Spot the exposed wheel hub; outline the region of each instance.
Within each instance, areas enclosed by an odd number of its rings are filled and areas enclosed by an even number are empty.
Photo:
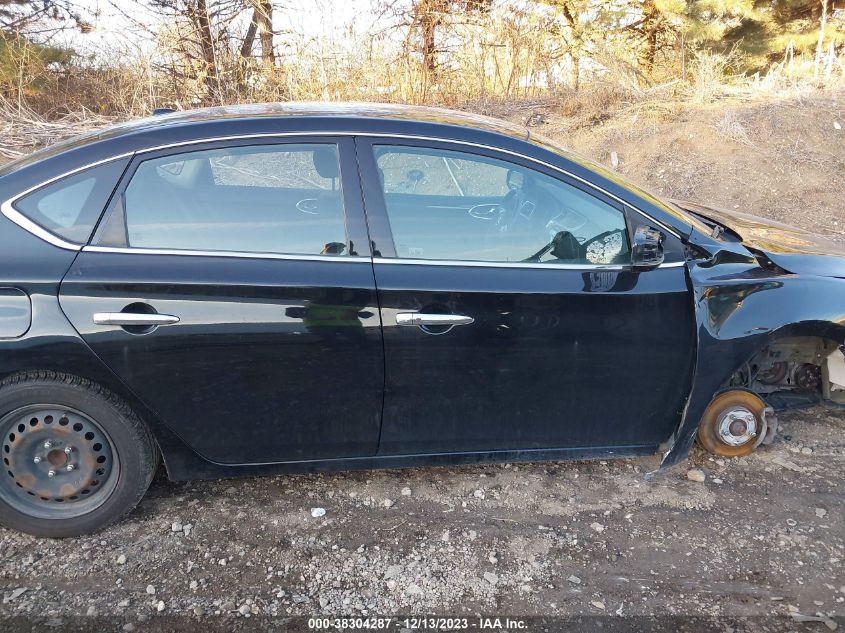
[[[740,406],[736,406],[726,410],[719,415],[718,422],[718,436],[721,441],[731,446],[741,446],[755,439],[758,434],[758,428],[756,416],[747,408]]]
[[[113,489],[116,462],[110,439],[96,422],[80,412],[46,406],[24,407],[4,417],[0,422],[3,463],[7,474],[0,486],[0,492],[8,501],[16,500],[28,509],[63,506],[72,513],[102,502]]]
[[[700,421],[697,436],[700,444],[712,454],[725,457],[738,457],[750,454],[767,436],[769,429],[766,413],[771,411],[760,396],[748,390],[742,389],[732,389],[716,394],[705,410]]]

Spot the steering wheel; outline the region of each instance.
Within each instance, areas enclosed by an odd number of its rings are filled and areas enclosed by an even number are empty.
[[[319,215],[319,200],[316,198],[307,198],[300,200],[296,203],[295,208],[303,214],[312,215]]]
[[[499,233],[505,233],[512,229],[520,218],[521,212],[529,206],[533,209],[537,206],[535,201],[530,198],[522,188],[514,188],[509,191],[504,198],[501,207],[502,211],[496,220],[496,225]]]

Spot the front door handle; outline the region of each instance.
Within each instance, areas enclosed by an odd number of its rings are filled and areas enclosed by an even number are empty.
[[[396,313],[396,325],[403,326],[421,327],[428,326],[446,326],[467,325],[474,322],[474,318],[469,316],[452,314],[438,314],[416,313],[407,312],[405,313]]]
[[[93,324],[100,325],[125,326],[154,326],[175,324],[180,321],[179,317],[173,315],[124,312],[104,312],[93,314]]]

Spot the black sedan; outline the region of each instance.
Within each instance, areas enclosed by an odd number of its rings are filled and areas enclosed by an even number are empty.
[[[142,498],[161,458],[172,480],[284,472],[661,454],[664,468],[685,458],[696,435],[705,448],[721,456],[745,455],[775,433],[773,409],[797,397],[845,402],[845,251],[795,228],[686,203],[664,202],[528,131],[494,120],[441,110],[373,105],[293,105],[287,104],[162,114],[72,139],[0,169],[0,443],[6,475],[0,478],[0,523],[38,535],[67,536],[95,530],[130,511]]]

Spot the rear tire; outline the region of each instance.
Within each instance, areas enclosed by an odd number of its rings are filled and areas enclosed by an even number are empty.
[[[0,478],[0,523],[7,527],[37,536],[60,538],[89,533],[109,525],[132,510],[142,498],[152,481],[158,462],[156,445],[148,429],[125,402],[103,387],[82,378],[53,372],[38,371],[17,374],[0,381],[0,449],[4,468]]]

